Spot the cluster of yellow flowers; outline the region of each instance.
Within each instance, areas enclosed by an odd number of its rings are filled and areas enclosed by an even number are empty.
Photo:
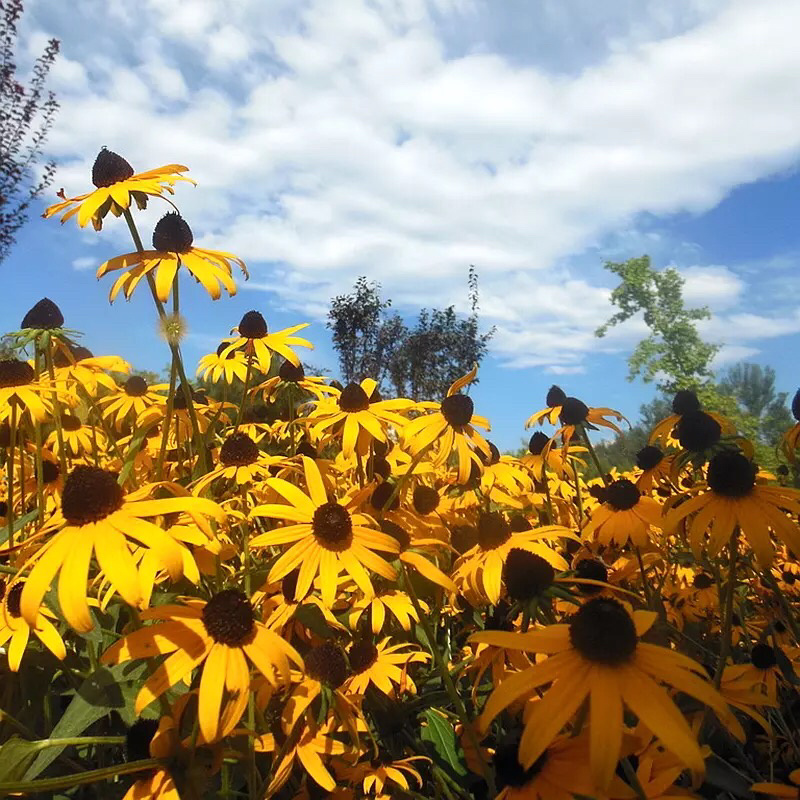
[[[98,781],[102,797],[155,798],[477,797],[519,799],[728,797],[754,792],[796,798],[800,747],[796,724],[800,632],[794,615],[800,586],[800,492],[754,465],[751,447],[724,418],[704,411],[693,392],[681,390],[629,473],[600,463],[589,432],[625,423],[618,411],[588,406],[554,386],[527,426],[535,428],[525,456],[504,455],[484,436],[489,427],[466,392],[476,368],[455,382],[441,402],[383,398],[372,378],[345,386],[305,373],[296,348],[311,348],[298,326],[272,333],[259,311],[249,311],[216,351],[202,358],[196,373],[224,394],[216,400],[189,383],[177,335],[168,339],[172,360],[170,382],[151,386],[118,356],[95,356],[76,342],[57,306],[45,298],[9,337],[20,357],[0,360],[0,597],[3,684],[0,694],[0,794],[57,792]],[[233,265],[246,266],[233,254],[195,247],[187,221],[170,211],[155,226],[152,251],[144,249],[130,210],[188,180],[179,164],[137,174],[122,157],[103,149],[93,168],[94,191],[61,202],[47,211],[100,229],[107,214],[126,218],[136,250],[100,265],[97,277],[119,270],[109,298],[131,294],[144,277],[162,320],[177,316],[181,266],[217,300],[222,288],[234,295]],[[68,738],[60,738],[61,700],[86,680],[110,674],[136,689],[110,716],[107,707]],[[26,738],[34,750],[61,747],[44,779],[26,761],[17,773],[3,764]],[[784,438],[785,455],[792,462],[800,435],[800,422]],[[52,688],[31,695],[35,679]]]

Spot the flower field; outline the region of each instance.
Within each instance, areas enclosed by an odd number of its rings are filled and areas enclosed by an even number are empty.
[[[36,304],[8,336],[14,355],[0,361],[0,796],[189,800],[193,798],[502,798],[516,800],[797,797],[800,778],[798,592],[800,588],[800,492],[791,486],[800,422],[785,433],[777,474],[758,469],[752,444],[722,415],[706,411],[692,390],[681,389],[629,472],[603,462],[592,445],[628,424],[619,412],[552,387],[545,398],[532,398],[526,455],[501,455],[469,393],[477,368],[455,381],[446,396],[419,401],[384,395],[371,377],[348,385],[306,373],[304,323],[276,331],[258,310],[249,311],[196,367],[183,361],[180,283],[195,280],[213,301],[235,293],[248,268],[235,254],[198,247],[177,203],[189,170],[175,163],[137,174],[124,158],[105,149],[97,156],[87,194],[61,198],[44,216],[83,228],[128,225],[132,250],[97,266],[110,301],[150,293],[171,359],[169,381],[153,385],[116,354],[96,354],[48,298]],[[148,240],[136,225],[136,211],[161,202],[166,210]],[[800,395],[791,409],[800,421]]]

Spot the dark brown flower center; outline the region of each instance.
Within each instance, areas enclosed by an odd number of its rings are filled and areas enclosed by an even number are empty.
[[[302,364],[296,365],[286,359],[282,364],[279,370],[279,376],[282,381],[287,382],[292,382],[296,383],[302,381],[305,377],[304,369]]]
[[[152,240],[154,249],[161,252],[187,253],[191,248],[193,241],[193,234],[190,227],[180,214],[173,212],[167,212],[157,223],[154,229]]]
[[[708,485],[716,493],[724,496],[737,498],[746,496],[751,493],[755,485],[755,479],[758,467],[741,453],[730,450],[725,450],[714,456],[709,463],[708,472]]]
[[[128,179],[134,175],[134,171],[131,165],[120,155],[103,147],[95,160],[92,170],[92,183],[98,188],[103,188]]]
[[[420,485],[414,489],[413,496],[413,505],[416,512],[422,515],[427,515],[433,513],[439,505],[439,494],[434,488],[424,485]]]
[[[766,644],[756,644],[751,651],[751,662],[756,668],[764,670],[777,666],[777,657],[774,648]]]
[[[551,408],[556,407],[561,405],[568,399],[566,394],[558,385],[552,385],[546,396],[546,407]]]
[[[383,482],[376,487],[372,493],[370,500],[371,506],[377,510],[394,510],[398,508],[400,504],[399,498],[395,492],[395,485],[388,482]]]
[[[794,573],[788,570],[783,570],[782,575],[782,579],[785,584],[791,585],[795,583],[796,577]]]
[[[567,397],[562,404],[562,409],[559,418],[563,425],[578,425],[586,422],[589,411],[588,406],[578,399],[574,397]]]
[[[477,544],[478,540],[478,532],[475,526],[460,524],[454,526],[451,531],[450,538],[450,542],[454,549],[460,554],[465,553]]]
[[[708,449],[719,441],[721,434],[721,428],[718,422],[708,414],[699,410],[693,410],[682,415],[675,428],[674,434],[684,449],[691,451],[698,452]]]
[[[800,389],[798,389],[793,398],[791,406],[792,413],[794,418],[798,421],[800,421]]]
[[[0,389],[26,385],[31,383],[35,376],[34,369],[26,362],[14,358],[8,359],[0,360]]]
[[[140,718],[128,729],[125,739],[125,753],[126,761],[129,762],[150,759],[150,745],[158,729],[159,724],[157,720]]]
[[[579,561],[575,568],[575,577],[582,580],[594,580],[606,583],[608,579],[608,569],[602,562],[596,559],[588,558]],[[582,594],[591,596],[604,590],[602,587],[591,585],[579,585],[579,590]]]
[[[343,650],[333,642],[325,641],[320,645],[316,646],[305,656],[304,661],[307,675],[317,681],[327,684],[330,688],[335,689],[342,685],[349,675],[349,667]]]
[[[61,368],[70,366],[77,362],[86,358],[92,358],[93,354],[88,348],[78,345],[72,342],[64,342],[66,348],[58,348],[54,354],[53,359],[55,367]]]
[[[204,607],[202,613],[202,621],[209,636],[216,642],[232,647],[239,647],[250,642],[255,634],[255,617],[252,605],[246,596],[240,591],[236,589],[228,589],[215,594]]]
[[[411,538],[404,528],[390,520],[382,519],[379,524],[382,531],[396,540],[400,546],[402,552],[411,545]]]
[[[710,588],[714,583],[713,577],[705,573],[699,573],[694,576],[693,583],[694,588],[702,590]]]
[[[374,643],[366,639],[362,639],[351,646],[349,654],[350,667],[354,674],[359,674],[370,668],[376,661],[378,657],[378,650]]]
[[[533,455],[540,455],[549,440],[546,434],[540,431],[536,431],[530,438],[528,446],[529,452]]]
[[[268,326],[262,314],[254,309],[244,314],[239,324],[238,329],[241,336],[248,339],[259,339],[265,337],[268,333]]]
[[[78,465],[70,472],[65,481],[61,503],[63,517],[69,524],[79,526],[102,520],[122,507],[124,500],[124,492],[118,481],[117,473],[92,466]]]
[[[64,318],[62,312],[54,302],[47,298],[43,298],[34,305],[26,314],[23,319],[20,327],[23,329],[36,329],[40,330],[61,328],[64,323]]]
[[[144,377],[137,375],[133,375],[126,380],[123,387],[126,394],[132,397],[140,397],[145,395],[148,390],[148,383]]]
[[[629,661],[635,652],[638,639],[635,627],[632,619],[621,603],[611,598],[599,597],[586,602],[573,617],[569,625],[569,633],[572,646],[588,661],[609,666],[617,666]]]
[[[457,428],[464,426],[470,423],[474,410],[474,403],[470,397],[461,393],[457,393],[444,398],[441,404],[441,412],[450,426]]]
[[[221,342],[217,348],[216,353],[217,357],[222,357],[223,353],[230,347],[231,343],[229,342]],[[237,352],[235,348],[229,351],[225,357],[227,359],[231,359],[235,358]]]
[[[350,382],[342,391],[338,399],[338,403],[340,410],[350,413],[353,413],[365,410],[369,408],[369,399],[363,388],[358,383]]]
[[[220,450],[219,461],[225,466],[247,466],[256,462],[259,456],[259,450],[257,445],[245,432],[238,432],[232,434],[226,438]]]
[[[57,462],[53,462],[43,458],[42,465],[42,477],[43,483],[48,484],[57,481],[60,475],[60,466]]]
[[[6,599],[7,608],[10,615],[15,618],[19,618],[21,615],[20,605],[21,597],[24,585],[24,581],[19,581],[14,584],[8,592]]]
[[[504,544],[512,535],[510,527],[504,516],[499,512],[482,512],[479,517],[478,522],[478,542],[483,550],[494,549]]]
[[[640,469],[647,470],[653,469],[662,461],[664,456],[661,450],[657,447],[649,445],[638,451],[636,458],[636,464]]]
[[[316,509],[312,521],[312,530],[319,543],[326,548],[334,551],[348,549],[352,536],[352,521],[349,512],[342,506],[335,502],[327,502]]]
[[[64,413],[61,418],[62,428],[67,431],[72,432],[80,430],[82,426],[82,422],[78,417]]]
[[[519,763],[518,756],[519,742],[498,746],[492,759],[498,791],[508,787],[515,789],[521,789],[541,772],[547,761],[548,751],[543,752],[530,768],[526,769]]]
[[[613,482],[607,487],[605,495],[605,500],[615,511],[624,511],[633,508],[638,502],[641,496],[639,491],[635,485],[630,481],[626,479],[621,479]]]
[[[509,595],[512,599],[524,602],[538,596],[552,585],[555,575],[553,567],[542,557],[529,551],[518,548],[511,548],[503,568],[503,578]]]
[[[674,414],[681,415],[700,410],[701,406],[696,394],[690,390],[679,390],[675,395],[672,404],[672,410]]]

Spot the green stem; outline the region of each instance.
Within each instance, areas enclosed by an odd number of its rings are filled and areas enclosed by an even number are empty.
[[[44,492],[43,469],[43,441],[41,423],[37,420],[33,419],[34,431],[34,439],[36,450],[35,462],[36,474],[37,508],[38,506],[38,525],[41,526],[44,519]],[[40,350],[37,340],[35,343],[34,363],[35,379],[38,382],[40,374]]]
[[[55,373],[51,345],[48,343],[44,353],[48,373],[52,387],[52,398],[54,409],[54,419],[59,450],[59,460],[61,469],[61,473],[66,479],[67,473],[67,468],[66,453],[63,436],[62,423],[62,410],[60,401],[55,386]]]
[[[429,625],[427,616],[421,606],[412,583],[406,571],[404,563],[399,561],[400,572],[403,577],[403,581],[429,645],[433,657],[444,686],[460,720],[464,732],[482,763],[482,768],[491,798],[496,795],[496,790],[493,773],[489,765],[482,757],[478,738],[473,728],[463,701],[454,683],[446,662],[435,642],[434,634]]]
[[[207,470],[207,456],[205,448],[203,447],[190,387],[185,371],[179,346],[169,341],[170,351],[180,379],[192,428],[192,434],[196,443],[203,475]],[[135,246],[140,253],[144,252],[144,248],[129,208],[124,210],[124,215]],[[146,278],[159,316],[162,321],[167,317],[163,304],[158,296],[152,272],[148,272]]]
[[[599,459],[593,446],[592,445],[585,427],[582,431],[584,439],[591,457],[601,479],[606,487],[610,484],[606,473],[602,468]]]
[[[39,792],[48,792],[101,781],[117,777],[117,776],[141,772],[162,766],[166,763],[162,760],[152,758],[100,769],[92,770],[68,776],[29,781],[7,782],[0,783],[0,793],[16,793],[31,794]]]
[[[169,390],[164,418],[162,424],[162,433],[156,470],[156,480],[159,481],[163,479],[163,472],[169,433],[174,407],[174,398],[177,376],[176,362],[173,359],[170,370],[170,379]]]
[[[10,428],[10,442],[7,451],[7,508],[6,512],[7,520],[7,539],[11,549],[14,544],[14,524],[15,520],[14,509],[14,464],[15,444],[17,432],[17,406],[15,402],[11,406],[11,412],[9,424]]]
[[[247,395],[252,372],[252,367],[254,351],[251,343],[247,359],[246,372],[243,391],[242,398],[238,411],[235,424],[234,432],[236,431],[242,422],[247,401]]]
[[[728,656],[731,651],[731,633],[735,593],[736,573],[735,575],[738,540],[738,527],[734,527],[729,543],[729,563],[728,578],[726,590],[726,600],[718,665],[714,677],[714,685],[717,690],[720,688],[722,677]]]

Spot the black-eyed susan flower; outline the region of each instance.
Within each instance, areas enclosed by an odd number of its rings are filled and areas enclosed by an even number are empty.
[[[491,759],[498,790],[495,800],[573,800],[574,796],[589,797],[598,797],[598,788],[586,766],[589,759],[590,742],[587,734],[576,736],[562,736],[555,738],[534,762],[526,765],[520,757],[520,743],[516,740],[512,740],[497,747]],[[608,796],[604,792],[601,796],[626,797],[631,796],[618,777],[614,775]]]
[[[446,396],[440,404],[428,402],[418,404],[420,409],[432,412],[421,415],[407,423],[402,432],[403,443],[416,457],[431,447],[435,447],[435,456],[431,459],[435,468],[443,465],[454,452],[458,457],[458,483],[466,484],[475,463],[480,470],[481,463],[474,450],[480,450],[487,459],[492,455],[488,442],[475,428],[479,427],[488,430],[490,426],[486,418],[474,414],[474,401],[460,390],[476,379],[477,364],[472,370],[454,382],[449,388]]]
[[[252,509],[251,514],[295,523],[256,536],[249,543],[254,548],[287,544],[293,544],[271,567],[267,580],[277,581],[299,566],[295,597],[300,598],[306,595],[313,580],[319,574],[323,602],[329,607],[334,603],[340,572],[345,571],[366,595],[373,596],[374,590],[367,568],[390,581],[396,578],[395,570],[375,552],[398,553],[401,548],[395,539],[370,527],[371,519],[362,514],[351,512],[346,505],[330,499],[318,467],[312,459],[301,456],[308,495],[282,478],[269,478],[266,484],[290,504],[263,504]]]
[[[409,666],[414,663],[425,663],[430,660],[430,656],[412,645],[402,642],[392,645],[390,637],[386,637],[376,645],[371,639],[365,638],[358,640],[352,644],[347,653],[352,674],[345,685],[346,690],[363,696],[370,685],[389,697],[406,692],[416,693],[416,686],[409,674]]]
[[[703,666],[675,651],[640,641],[640,637],[652,626],[657,616],[654,612],[635,611],[632,618],[622,604],[611,598],[599,597],[585,602],[567,624],[552,625],[527,633],[505,632],[485,632],[474,634],[470,641],[547,654],[547,659],[507,679],[494,689],[479,719],[484,730],[503,709],[520,699],[529,697],[535,689],[550,684],[543,697],[532,705],[527,714],[519,751],[520,764],[526,769],[533,766],[586,699],[590,697],[590,773],[596,786],[602,790],[609,786],[622,751],[623,705],[631,710],[684,764],[699,773],[704,772],[704,759],[698,743],[687,722],[660,683],[666,683],[712,707],[723,719],[730,720],[731,714],[725,701],[702,676],[706,674]]]
[[[784,435],[781,440],[781,447],[788,460],[793,463],[796,461],[796,453],[800,440],[800,388],[793,397],[791,408],[792,414],[796,422]]]
[[[662,508],[657,501],[642,494],[636,486],[628,479],[618,479],[607,486],[603,495],[604,501],[601,505],[593,509],[591,519],[581,531],[584,538],[596,538],[598,542],[607,545],[612,544],[623,545],[629,541],[639,548],[647,544],[650,528],[661,528]]]
[[[636,479],[636,485],[640,492],[645,493],[657,488],[669,477],[674,457],[665,455],[662,450],[653,445],[647,445],[636,453],[636,465],[642,472]]]
[[[8,645],[8,663],[10,671],[15,672],[19,670],[22,658],[28,644],[31,633],[59,660],[63,660],[66,655],[65,645],[53,622],[57,618],[45,606],[40,609],[32,624],[23,618],[20,609],[20,600],[24,585],[24,581],[11,579],[8,583],[4,577],[0,576],[0,647]]]
[[[355,601],[349,613],[348,622],[351,629],[356,629],[363,616],[368,615],[369,621],[369,629],[377,636],[383,629],[387,621],[393,617],[404,631],[410,631],[412,622],[420,623],[419,617],[410,598],[406,593],[396,589],[388,589],[370,597],[363,596]],[[427,605],[423,600],[419,600],[421,609],[425,612],[429,610]]]
[[[193,490],[196,494],[200,494],[215,480],[222,479],[232,482],[237,488],[261,479],[268,474],[271,467],[282,465],[288,463],[283,456],[270,456],[260,450],[257,444],[244,431],[238,431],[226,436],[219,451],[217,466],[194,483]]]
[[[0,360],[0,421],[10,416],[12,407],[16,407],[21,413],[19,418],[24,414],[29,414],[32,419],[37,422],[43,422],[52,412],[52,406],[49,398],[53,391],[41,381],[36,381],[33,367],[26,362],[14,358]]]
[[[244,383],[247,373],[247,362],[241,350],[232,350],[227,342],[222,342],[213,353],[203,356],[198,363],[197,375],[206,381],[216,383],[221,379],[227,384],[231,384],[236,380]]]
[[[227,347],[221,354],[222,358],[234,350],[241,350],[247,359],[262,373],[268,374],[271,366],[272,352],[276,352],[295,366],[299,366],[300,362],[292,347],[314,348],[311,342],[294,334],[307,327],[307,322],[271,333],[262,314],[254,309],[244,314],[238,326],[231,330],[238,335],[225,340]]]
[[[102,655],[102,664],[116,664],[131,660],[166,655],[167,659],[148,678],[137,695],[134,708],[137,714],[171,687],[190,676],[194,669],[202,666],[198,698],[199,731],[203,741],[212,742],[229,734],[237,724],[246,707],[250,692],[250,662],[272,686],[288,684],[291,663],[302,669],[302,660],[293,647],[255,618],[250,600],[239,590],[227,589],[217,593],[207,602],[195,598],[187,599],[181,604],[164,605],[141,613],[142,619],[158,621],[121,638]]]
[[[800,552],[800,532],[795,521],[784,512],[800,513],[800,491],[780,486],[767,486],[756,482],[757,466],[739,451],[722,450],[709,461],[706,486],[696,487],[694,496],[687,499],[668,513],[663,522],[664,529],[669,531],[691,514],[696,514],[689,525],[689,540],[695,555],[699,557],[705,535],[708,531],[707,551],[710,557],[716,556],[738,526],[763,568],[769,566],[773,560],[774,548],[770,538],[770,531],[795,552]]]
[[[312,394],[319,402],[328,396],[338,394],[338,390],[328,384],[323,376],[309,376],[305,374],[305,370],[302,364],[296,365],[285,359],[279,368],[278,374],[268,379],[250,390],[252,394],[260,396],[264,401],[274,402],[278,391],[282,388],[296,387],[302,393]]]
[[[125,750],[126,760],[130,762],[155,758],[166,759],[174,755],[178,745],[174,722],[171,717],[162,717],[161,720],[140,718],[128,729],[125,739]],[[180,800],[178,789],[169,769],[159,766],[137,779],[129,788],[122,800]]]
[[[79,632],[88,632],[94,625],[87,600],[87,583],[93,554],[117,592],[131,605],[138,606],[142,599],[141,583],[129,540],[152,551],[173,579],[177,580],[183,574],[183,558],[181,549],[175,540],[160,527],[145,518],[182,511],[223,521],[225,516],[221,508],[210,500],[189,496],[149,499],[152,488],[147,486],[127,495],[117,481],[117,474],[96,467],[79,465],[67,477],[61,499],[61,509],[46,523],[46,532],[51,535],[31,560],[33,564],[22,594],[21,611],[28,624],[35,625],[43,599],[55,577],[59,572],[58,597],[62,612],[70,625]]]
[[[530,437],[528,445],[528,452],[520,458],[520,462],[531,471],[536,481],[543,481],[545,476],[545,469],[549,470],[561,478],[567,478],[574,481],[576,466],[581,465],[585,467],[586,463],[577,456],[578,453],[586,452],[587,448],[580,446],[572,446],[566,450],[552,446],[548,447],[551,439],[541,431],[535,431]]]
[[[380,752],[377,757],[351,765],[344,765],[339,771],[344,779],[352,785],[360,785],[365,796],[374,797],[378,800],[386,800],[395,796],[398,790],[404,793],[413,790],[414,785],[420,788],[424,786],[423,778],[417,767],[417,763],[429,763],[430,759],[424,756],[410,756],[403,758],[392,758],[388,752]]]
[[[115,428],[120,429],[125,422],[134,426],[139,424],[145,414],[155,407],[164,407],[167,401],[166,392],[169,384],[149,384],[145,378],[139,375],[133,375],[120,385],[115,385],[109,393],[98,399],[97,404],[103,410],[103,415]]]
[[[271,772],[272,778],[267,788],[267,796],[272,796],[280,790],[290,778],[295,764],[299,763],[302,769],[323,791],[332,792],[337,789],[337,784],[326,763],[334,757],[340,757],[351,754],[352,748],[332,736],[335,731],[333,724],[329,722],[321,728],[311,727],[304,729],[300,736],[291,742],[289,748],[281,748],[273,733],[263,734],[255,739],[254,748],[257,753],[273,753],[281,756],[281,760],[277,762]]]
[[[675,394],[672,404],[672,414],[657,423],[650,435],[649,444],[659,443],[666,445],[679,446],[688,451],[701,452],[709,449],[719,441],[723,433],[730,434],[735,433],[735,427],[724,417],[714,412],[704,412],[695,391],[687,390],[680,390]]]
[[[396,432],[404,428],[407,420],[401,415],[413,407],[413,401],[401,398],[385,400],[376,394],[377,384],[373,379],[366,378],[359,384],[354,382],[345,386],[337,396],[321,400],[307,418],[307,423],[313,436],[319,438],[331,431],[334,438],[341,439],[341,449],[344,459],[350,459],[355,453],[362,457],[367,455],[371,443],[376,442],[388,444],[388,426],[393,426]]]
[[[153,250],[138,251],[113,258],[103,263],[97,270],[98,279],[110,272],[124,270],[123,274],[117,278],[110,291],[109,301],[113,302],[121,290],[128,300],[142,278],[152,273],[157,296],[163,304],[167,301],[179,268],[183,266],[204,288],[212,299],[219,299],[223,286],[231,297],[236,293],[232,264],[238,265],[247,279],[248,275],[244,261],[231,253],[200,248],[193,245],[193,234],[185,220],[178,213],[168,212],[156,225],[153,235]]]
[[[578,428],[593,428],[599,425],[610,429],[619,434],[622,432],[616,424],[607,418],[612,417],[618,421],[625,421],[624,416],[619,412],[609,408],[591,408],[577,398],[568,396],[560,387],[554,385],[548,392],[546,400],[548,408],[532,415],[526,422],[526,428],[538,424],[543,424],[547,419],[554,425],[558,421],[560,426],[550,439],[547,448],[551,448],[559,436],[567,451]]]
[[[61,438],[67,455],[71,458],[79,458],[88,457],[99,451],[104,451],[106,437],[103,431],[91,425],[84,425],[80,418],[71,414],[63,413],[61,417]],[[53,430],[46,440],[46,444],[56,456],[60,456],[60,446],[58,434]]]
[[[61,223],[76,215],[79,226],[84,227],[90,219],[96,231],[102,230],[103,219],[109,212],[118,218],[134,201],[141,210],[146,207],[148,196],[158,196],[166,192],[174,194],[173,186],[177,181],[195,182],[179,173],[188,171],[188,167],[176,164],[171,164],[136,174],[130,164],[123,157],[103,147],[97,157],[92,168],[92,183],[98,188],[88,193],[70,198],[59,192],[62,201],[48,208],[43,215],[45,219],[62,213]]]
[[[511,549],[516,548],[527,550],[540,556],[558,570],[566,570],[567,563],[562,556],[545,543],[562,537],[576,538],[572,532],[560,526],[546,526],[514,533],[505,517],[499,512],[482,512],[478,519],[478,543],[462,555],[454,565],[453,579],[458,586],[464,585],[495,606],[501,596],[503,568]]]

